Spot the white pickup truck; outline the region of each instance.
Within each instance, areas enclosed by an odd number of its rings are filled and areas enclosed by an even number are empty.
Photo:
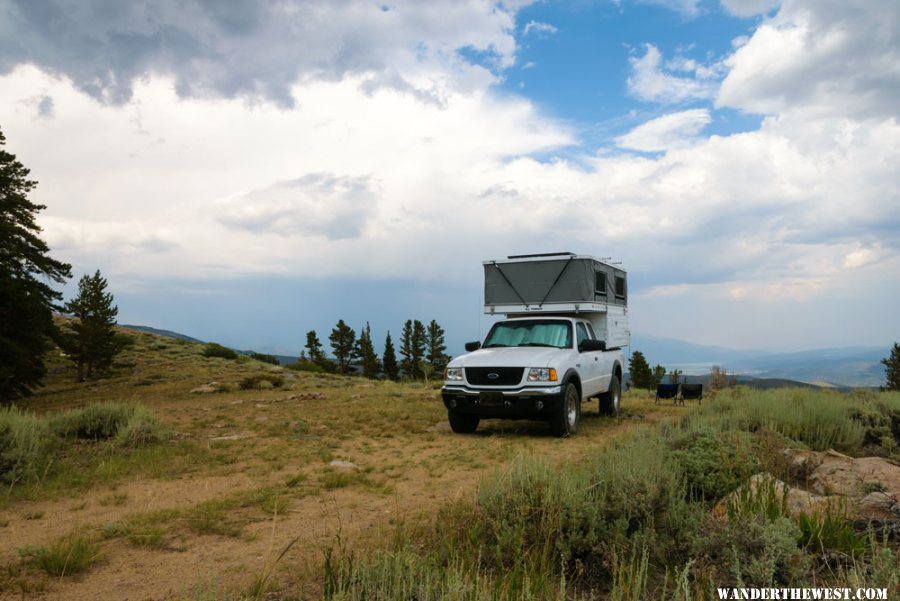
[[[618,415],[620,403],[624,355],[621,347],[629,344],[624,272],[593,257],[562,254],[511,257],[505,261],[485,261],[486,284],[485,309],[490,314],[501,312],[511,318],[494,323],[484,341],[465,344],[467,353],[452,360],[445,371],[442,395],[452,430],[459,433],[474,433],[482,418],[548,419],[552,432],[559,436],[570,436],[578,431],[582,400],[598,399],[601,414]],[[553,291],[562,285],[562,292],[554,298]],[[608,291],[607,278],[616,283]],[[516,295],[513,303],[509,297],[510,290]]]

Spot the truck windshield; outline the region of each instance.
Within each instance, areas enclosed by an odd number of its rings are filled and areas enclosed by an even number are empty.
[[[555,320],[524,320],[501,322],[495,324],[487,336],[483,348],[502,347],[539,346],[562,348],[571,348],[571,323]]]

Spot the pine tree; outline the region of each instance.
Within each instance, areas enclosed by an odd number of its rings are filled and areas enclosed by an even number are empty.
[[[678,385],[681,381],[681,377],[683,373],[682,370],[674,369],[669,375],[669,383],[674,385]]]
[[[382,368],[380,359],[376,353],[371,338],[371,331],[369,322],[367,322],[365,327],[361,330],[356,347],[356,353],[359,359],[363,375],[367,378],[374,379],[378,378]]]
[[[332,331],[329,340],[332,347],[337,364],[338,372],[345,375],[352,368],[355,357],[355,348],[356,332],[341,319]]]
[[[656,389],[657,387],[662,381],[667,371],[665,367],[658,364],[653,368],[651,385],[652,383],[651,389]]]
[[[889,357],[881,360],[881,363],[885,365],[886,375],[886,381],[885,390],[892,391],[900,391],[900,344],[894,343]]]
[[[629,369],[631,384],[633,388],[648,389],[653,388],[653,374],[645,357],[640,351],[634,351],[629,360]]]
[[[306,335],[306,343],[305,348],[307,352],[308,360],[322,367],[325,361],[325,356],[322,344],[314,330],[310,330]],[[301,351],[301,357],[303,357],[303,353]]]
[[[410,359],[413,369],[409,376],[414,379],[423,373],[421,365],[425,358],[426,348],[426,330],[424,324],[418,320],[414,320],[411,337],[411,348],[412,352]]]
[[[389,332],[388,331],[385,341],[383,359],[383,370],[386,378],[395,381],[399,379],[399,374],[397,360],[393,343]]]
[[[38,235],[41,231],[35,220],[36,213],[47,207],[30,202],[27,197],[38,183],[28,179],[29,171],[10,153],[5,150],[5,137],[0,130],[0,403],[30,394],[34,387],[39,385],[45,373],[43,358],[49,339],[57,334],[52,318],[52,310],[61,308],[56,304],[62,298],[62,294],[52,289],[50,283],[63,283],[71,276],[70,265],[52,259],[48,254],[49,248]]]
[[[449,356],[446,354],[445,333],[444,329],[439,326],[436,320],[431,320],[428,326],[426,334],[426,360],[436,374],[441,374],[449,361]]]
[[[410,378],[414,377],[415,365],[413,359],[414,352],[412,339],[413,329],[413,325],[412,320],[407,320],[404,325],[401,335],[400,352],[401,357],[399,366],[402,374],[405,378]]]
[[[727,370],[717,365],[713,365],[710,369],[709,384],[709,388],[712,390],[718,390],[729,387],[731,384],[730,378],[728,377]]]
[[[60,338],[61,347],[77,365],[77,381],[81,382],[94,376],[95,372],[105,371],[111,364],[113,359],[122,349],[122,339],[117,337],[114,327],[118,310],[113,303],[113,295],[107,292],[107,282],[98,269],[93,276],[84,275],[79,281],[77,296],[64,305],[65,313],[74,317],[75,321],[67,325]]]

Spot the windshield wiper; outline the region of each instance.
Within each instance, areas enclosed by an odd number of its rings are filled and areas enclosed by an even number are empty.
[[[548,344],[544,343],[532,342],[528,342],[530,343],[526,343],[523,345],[519,345],[521,346],[538,347],[560,348],[555,345]]]
[[[484,345],[483,349],[484,348],[489,348],[504,347],[508,347],[509,345],[497,343],[492,343],[490,344]]]

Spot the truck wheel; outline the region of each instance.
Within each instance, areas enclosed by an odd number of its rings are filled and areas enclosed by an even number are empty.
[[[600,415],[617,416],[619,412],[621,396],[621,384],[618,376],[614,375],[610,382],[609,390],[605,393],[601,394],[599,398]]]
[[[561,403],[550,419],[550,425],[552,433],[557,436],[564,437],[576,434],[579,425],[581,408],[581,399],[577,387],[571,382],[566,385],[564,396]]]
[[[448,410],[448,417],[451,428],[453,432],[466,434],[475,432],[480,422],[480,417],[462,413],[452,410]]]

